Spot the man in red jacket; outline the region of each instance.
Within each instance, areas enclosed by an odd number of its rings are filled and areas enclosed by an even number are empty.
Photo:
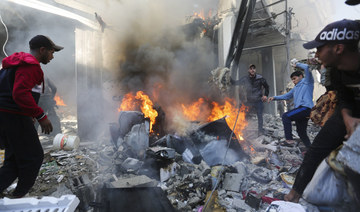
[[[44,88],[44,75],[40,63],[47,64],[54,58],[53,53],[64,48],[56,45],[47,37],[42,35],[38,35],[29,40],[30,53],[18,52],[11,55],[3,59],[2,63],[3,69],[0,70],[0,142],[5,149],[5,159],[3,165],[0,169],[0,193],[10,186],[18,178],[17,186],[11,196],[15,198],[20,198],[26,195],[34,184],[43,161],[44,153],[34,125],[35,118],[39,123],[43,133],[48,134],[52,131],[52,124],[48,119],[42,108],[37,105],[37,101],[40,94],[35,89],[40,87]]]

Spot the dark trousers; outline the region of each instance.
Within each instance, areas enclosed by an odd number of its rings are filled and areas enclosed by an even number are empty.
[[[0,112],[0,135],[5,147],[5,159],[3,165],[0,169],[0,193],[8,187],[18,178],[18,182],[13,195],[20,197],[26,195],[34,184],[43,161],[44,153],[32,120],[30,117],[2,112]]]
[[[317,168],[324,158],[328,156],[330,152],[334,150],[343,143],[344,137],[346,134],[346,129],[340,111],[337,110],[328,120],[318,133],[310,147],[308,149],[305,155],[301,166],[297,174],[293,187],[294,190],[300,194],[302,194],[305,189],[307,185],[311,180]]]
[[[295,121],[296,126],[296,130],[300,138],[306,147],[309,147],[311,143],[309,138],[307,134],[307,127],[310,114],[311,110],[310,108],[300,106],[300,107],[294,109],[287,112],[282,115],[283,127],[284,125],[285,138],[288,140],[293,140],[292,131],[292,126],[291,121]]]
[[[248,107],[249,107],[250,111],[252,111],[256,110],[257,117],[258,121],[258,130],[259,132],[263,132],[264,131],[263,128],[263,103],[260,99],[259,101],[253,102],[248,102],[244,105]]]

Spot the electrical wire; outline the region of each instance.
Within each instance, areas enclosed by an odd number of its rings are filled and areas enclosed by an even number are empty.
[[[220,171],[218,173],[216,179],[216,183],[209,197],[204,206],[202,211],[205,212],[206,209],[210,200],[220,181],[219,178],[222,174],[224,170],[224,166],[226,157],[229,149],[230,143],[232,139],[233,134],[237,124],[238,119],[241,109],[241,105],[240,103],[236,118],[232,131],[229,138],[226,151],[222,162],[221,165]]]
[[[5,47],[8,41],[8,38],[9,36],[7,27],[2,18],[1,13],[0,14],[0,20],[4,27],[6,32],[6,39],[3,45],[3,49],[2,47],[3,53],[6,55],[4,56],[8,56],[5,50]]]

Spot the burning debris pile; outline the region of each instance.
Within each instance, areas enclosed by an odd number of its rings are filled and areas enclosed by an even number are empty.
[[[110,137],[104,136],[102,140],[92,143],[83,143],[77,151],[50,150],[47,145],[49,141],[42,137],[43,145],[47,153],[37,181],[29,196],[41,196],[45,195],[59,197],[65,194],[75,194],[81,201],[78,207],[78,211],[116,211],[120,208],[130,211],[153,211],[154,207],[158,211],[197,211],[201,208],[205,211],[264,211],[272,201],[282,199],[291,187],[294,181],[294,177],[302,161],[304,147],[302,143],[289,147],[279,145],[283,138],[281,119],[270,115],[264,115],[266,135],[258,137],[256,130],[256,121],[249,117],[247,125],[242,130],[242,140],[233,135],[225,117],[203,124],[193,122],[190,130],[184,135],[169,133],[158,139],[156,133],[150,134],[150,119],[145,117],[143,113],[136,111],[122,111],[119,115],[118,123],[110,125]],[[62,125],[69,133],[76,132],[76,127],[68,117],[62,117]],[[319,211],[316,207],[302,200],[300,204],[309,211]],[[309,128],[311,140],[316,135],[318,128],[311,125]],[[231,135],[229,150],[226,146]]]

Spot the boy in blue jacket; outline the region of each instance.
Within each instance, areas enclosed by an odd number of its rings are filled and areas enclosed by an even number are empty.
[[[298,67],[304,70],[306,76],[300,71],[296,71],[292,73],[290,77],[292,81],[295,85],[288,93],[278,96],[270,97],[268,100],[269,102],[275,100],[288,100],[292,98],[294,99],[294,109],[287,112],[282,115],[282,120],[283,122],[286,141],[285,140],[284,145],[290,146],[295,143],[293,139],[292,132],[292,127],[291,122],[295,120],[296,128],[297,132],[301,140],[307,148],[311,145],[310,140],[307,134],[307,126],[311,110],[313,106],[313,99],[314,79],[311,73],[307,64],[296,63],[296,67]]]

